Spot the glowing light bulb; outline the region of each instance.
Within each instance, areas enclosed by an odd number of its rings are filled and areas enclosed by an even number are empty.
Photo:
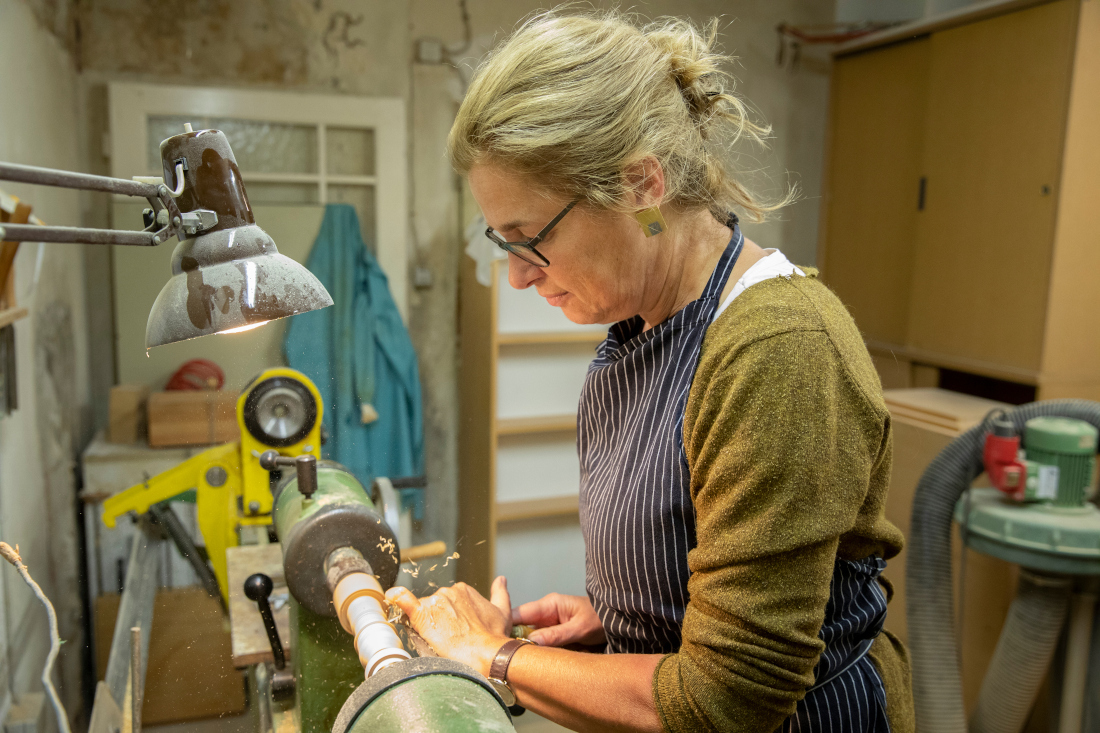
[[[255,323],[231,329],[220,331],[217,333],[224,334],[231,334],[245,332],[259,327],[269,322],[270,321],[263,321],[261,322]]]

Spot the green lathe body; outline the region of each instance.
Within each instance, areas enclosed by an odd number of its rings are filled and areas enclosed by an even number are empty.
[[[291,657],[295,680],[295,703],[301,733],[378,733],[414,731],[428,733],[514,733],[508,710],[488,681],[469,666],[434,656],[404,660],[379,669],[366,681],[352,635],[342,628],[332,604],[332,591],[328,586],[326,561],[336,549],[352,548],[362,556],[384,589],[394,585],[399,567],[399,549],[392,530],[383,522],[363,486],[340,465],[323,461],[317,465],[316,490],[309,499],[299,492],[296,477],[277,488],[272,516],[282,547],[284,572],[290,593]]]
[[[302,731],[330,731],[338,713],[348,697],[364,680],[364,671],[355,651],[352,638],[341,626],[337,619],[318,615],[291,599],[290,621],[297,703]]]
[[[408,731],[435,731],[451,733],[516,733],[507,714],[490,693],[472,681],[461,677],[440,674],[415,678],[397,685],[376,698],[356,719],[348,733],[404,733]]]

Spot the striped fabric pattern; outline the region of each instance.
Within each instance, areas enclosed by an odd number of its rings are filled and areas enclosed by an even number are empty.
[[[686,404],[704,336],[719,304],[719,297],[742,249],[744,238],[734,217],[727,223],[734,233],[699,299],[647,332],[640,316],[613,325],[589,368],[581,396],[578,423],[578,448],[580,460],[580,518],[586,549],[586,589],[607,636],[609,653],[670,653],[680,649],[681,627],[688,600],[688,552],[696,546],[695,517],[690,492],[690,472],[683,444],[683,424]],[[888,731],[883,684],[866,653],[885,619],[885,599],[876,579],[885,563],[876,557],[856,562],[837,560],[821,637],[827,644],[814,675],[817,681],[782,728],[786,731]]]

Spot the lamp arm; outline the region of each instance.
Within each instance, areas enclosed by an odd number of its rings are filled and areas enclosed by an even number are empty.
[[[39,185],[97,191],[146,198],[159,198],[159,185],[123,179],[31,166],[0,162],[0,180],[6,180]]]
[[[21,225],[3,224],[0,228],[0,240],[6,241],[57,242],[85,244],[114,244],[121,245],[154,246],[160,243],[153,240],[157,235],[151,232],[51,226]]]
[[[174,236],[192,235],[214,226],[217,221],[216,213],[203,211],[181,214],[171,191],[164,183],[149,183],[19,164],[0,162],[0,179],[45,186],[97,191],[146,198],[153,207],[148,227],[142,231],[43,226],[9,225],[0,226],[0,241],[64,242],[86,244],[111,244],[141,246],[155,246]],[[177,191],[182,192],[182,165],[177,162],[176,175],[179,180]]]

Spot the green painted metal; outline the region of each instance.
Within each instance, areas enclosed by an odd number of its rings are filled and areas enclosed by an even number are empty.
[[[366,491],[354,476],[337,464],[325,461],[318,464],[318,489],[309,500],[297,491],[297,477],[292,478],[279,492],[273,510],[278,536],[282,538],[288,537],[294,525],[331,505],[345,504],[358,504],[373,510],[374,505]]]
[[[412,678],[391,688],[373,701],[359,715],[349,729],[351,733],[405,733],[409,731],[428,733],[516,733],[506,713],[495,698],[485,689],[468,679],[445,674],[436,674]]]
[[[955,506],[955,519],[963,527],[965,543],[977,551],[1035,570],[1073,575],[1100,575],[1100,509],[1091,504],[1071,508],[1048,504],[1018,504],[1006,499],[997,489],[979,488],[965,492]]]
[[[1078,507],[1085,504],[1095,466],[1098,432],[1094,426],[1081,420],[1057,417],[1037,417],[1026,422],[1024,443],[1027,460],[1039,465],[1034,470],[1028,465],[1028,484],[1030,488],[1033,477],[1038,485],[1042,485],[1044,470],[1055,485],[1054,505],[1066,507]]]
[[[296,680],[296,697],[302,731],[330,731],[341,708],[347,698],[364,681],[364,671],[354,649],[352,637],[342,629],[337,619],[317,615],[290,598],[291,654]]]

